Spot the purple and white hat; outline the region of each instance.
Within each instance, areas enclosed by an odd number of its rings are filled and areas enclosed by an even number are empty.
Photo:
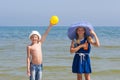
[[[93,36],[90,34],[90,30],[94,30],[93,26],[89,23],[84,21],[80,21],[82,22],[79,22],[75,24],[74,24],[70,27],[68,29],[67,35],[68,33],[68,38],[71,40],[76,39],[76,29],[79,27],[84,27],[86,30],[86,35],[89,36]]]

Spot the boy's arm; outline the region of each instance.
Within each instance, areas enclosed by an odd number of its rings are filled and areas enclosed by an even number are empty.
[[[53,25],[51,24],[50,23],[47,29],[43,35],[41,39],[41,43],[43,43],[45,40],[47,36]]]
[[[30,46],[28,46],[27,49],[27,75],[30,76]]]

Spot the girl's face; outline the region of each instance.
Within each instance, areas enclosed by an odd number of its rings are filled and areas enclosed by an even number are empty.
[[[39,41],[39,37],[35,34],[30,37],[32,38],[30,38],[33,43],[36,42],[37,42]]]
[[[78,27],[76,31],[76,32],[79,36],[83,36],[85,32],[85,29],[82,27]]]

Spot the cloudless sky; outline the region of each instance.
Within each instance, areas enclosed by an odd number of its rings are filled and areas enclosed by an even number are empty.
[[[40,26],[45,25],[45,26],[49,24],[49,20],[52,15],[56,15],[59,17],[60,21],[58,25],[62,26],[63,25],[68,26],[76,22],[83,21],[87,21],[91,23],[96,26],[120,26],[120,0],[0,0],[0,26],[25,26]]]

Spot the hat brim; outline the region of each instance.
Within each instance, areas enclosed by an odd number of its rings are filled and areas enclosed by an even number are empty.
[[[93,36],[90,34],[90,30],[94,30],[93,26],[89,23],[87,22],[80,22],[76,24],[74,24],[70,27],[68,29],[68,36],[70,40],[76,39],[76,29],[79,27],[84,27],[86,30],[86,35],[89,36]]]

